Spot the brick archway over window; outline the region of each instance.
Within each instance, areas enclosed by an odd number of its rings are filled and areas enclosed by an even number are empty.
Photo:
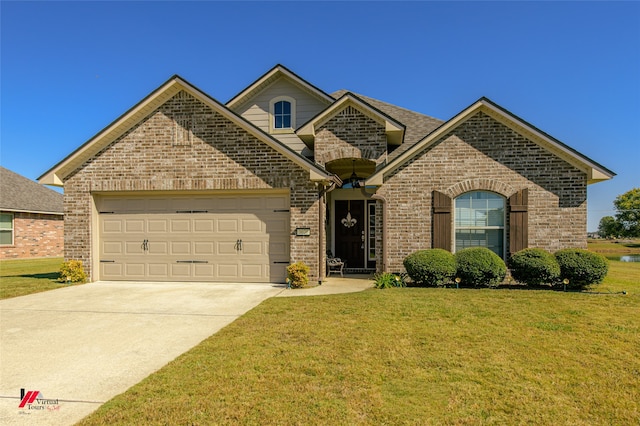
[[[473,191],[488,191],[496,193],[508,198],[517,192],[517,189],[506,183],[492,179],[484,178],[479,178],[475,179],[469,179],[455,184],[445,190],[446,195],[453,199],[465,193]]]

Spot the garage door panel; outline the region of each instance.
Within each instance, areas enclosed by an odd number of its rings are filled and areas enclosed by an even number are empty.
[[[279,234],[284,233],[286,236],[288,233],[289,222],[287,217],[278,217],[276,218],[272,218],[265,220],[265,229],[268,234]]]
[[[242,240],[242,254],[247,255],[264,255],[266,252],[266,244],[261,241],[246,241]]]
[[[112,279],[120,278],[124,278],[124,273],[123,264],[113,263],[101,263],[101,275],[102,277],[106,276],[113,277]]]
[[[167,279],[169,270],[169,265],[165,263],[148,263],[148,273],[149,277],[161,279]]]
[[[227,263],[219,263],[217,266],[217,275],[221,278],[225,279],[234,280],[238,278],[239,274],[239,265],[236,263],[229,264]]]
[[[287,256],[288,256],[287,243],[283,241],[280,242],[276,241],[269,241],[268,252],[275,261],[285,261]]]
[[[125,251],[124,255],[135,255],[144,254],[143,244],[142,240],[138,240],[140,241],[125,241],[124,243]]]
[[[127,233],[144,233],[145,231],[145,220],[143,219],[135,219],[129,218],[125,220],[124,226],[126,234]]]
[[[170,265],[171,273],[171,279],[183,279],[191,277],[191,269],[192,265],[185,263],[174,263]]]
[[[123,243],[119,241],[103,241],[102,244],[102,252],[106,255],[122,255],[123,253]]]
[[[101,229],[104,234],[115,233],[121,233],[123,229],[123,220],[118,218],[118,219],[105,218],[102,222],[102,229]]]
[[[215,246],[213,242],[194,242],[193,245],[193,253],[196,255],[211,255],[215,253]]]
[[[245,233],[261,233],[263,230],[263,223],[260,219],[254,218],[241,218],[240,221],[240,232]]]
[[[215,226],[215,221],[212,219],[194,219],[193,228],[195,232],[214,232]]]
[[[237,241],[221,241],[216,244],[217,246],[216,254],[221,255],[229,255],[236,256],[238,253],[236,242]]]
[[[264,264],[256,264],[244,263],[240,265],[241,269],[241,277],[244,279],[260,279],[265,275],[264,270]]]
[[[167,255],[169,252],[169,243],[166,241],[150,241],[147,245],[148,249],[147,252],[149,255]]]
[[[152,233],[167,233],[168,229],[168,221],[165,219],[157,219],[153,218],[155,219],[148,219],[147,224],[147,232]]]
[[[215,277],[215,269],[214,265],[208,264],[194,264],[194,277],[198,279],[208,281]]]
[[[237,233],[239,229],[238,226],[238,219],[234,218],[230,219],[217,219],[217,231],[223,233]]]
[[[191,228],[191,220],[186,218],[182,219],[171,219],[171,232],[174,233],[186,233],[190,232]]]
[[[186,255],[191,254],[191,245],[192,245],[190,241],[172,241],[170,244],[171,249],[170,250],[170,254],[173,255]]]
[[[246,197],[240,196],[143,196],[138,199],[127,197],[97,197],[96,204],[101,212],[99,216],[99,245],[101,261],[100,278],[116,280],[184,281],[283,282],[286,275],[286,264],[272,265],[274,261],[289,262],[289,212],[273,210],[288,210],[288,197],[282,194],[268,196],[254,195]]]
[[[125,274],[127,277],[138,278],[145,278],[145,273],[146,267],[145,263],[127,263],[123,266],[125,266]]]

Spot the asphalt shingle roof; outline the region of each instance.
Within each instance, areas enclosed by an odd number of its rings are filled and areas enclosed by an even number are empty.
[[[22,211],[31,212],[54,213],[63,214],[63,195],[38,183],[5,168],[0,166],[0,210]]]

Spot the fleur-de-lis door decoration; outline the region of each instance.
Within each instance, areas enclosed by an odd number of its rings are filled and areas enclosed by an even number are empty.
[[[341,222],[346,228],[350,228],[354,226],[357,222],[357,220],[356,219],[351,217],[350,210],[350,199],[348,202],[348,209],[347,216],[341,220]]]

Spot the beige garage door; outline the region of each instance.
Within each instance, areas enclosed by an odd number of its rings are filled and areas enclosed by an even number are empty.
[[[239,196],[158,196],[132,197],[104,196],[96,199],[99,214],[100,280],[162,281],[268,282],[284,282],[289,261],[289,203],[287,194],[256,194]]]

